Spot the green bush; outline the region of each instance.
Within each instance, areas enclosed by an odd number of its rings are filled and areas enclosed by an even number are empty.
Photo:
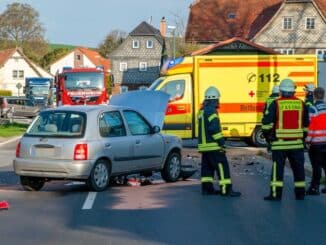
[[[12,96],[12,91],[10,90],[1,90],[0,88],[0,96]]]

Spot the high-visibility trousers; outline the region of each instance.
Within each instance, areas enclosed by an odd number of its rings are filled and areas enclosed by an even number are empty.
[[[293,173],[294,178],[295,194],[297,196],[301,196],[305,194],[305,182],[304,159],[304,149],[294,149],[290,150],[272,150],[272,161],[273,161],[270,187],[271,195],[276,198],[277,197],[281,198],[282,196],[283,185],[284,169],[286,159],[288,159],[290,163]]]
[[[219,182],[220,190],[222,194],[226,194],[231,188],[231,183],[230,172],[228,163],[225,152],[223,151],[209,151],[211,152],[206,152],[202,153],[201,174],[202,189],[209,191],[213,190],[213,183],[214,175],[215,171],[217,171]]]

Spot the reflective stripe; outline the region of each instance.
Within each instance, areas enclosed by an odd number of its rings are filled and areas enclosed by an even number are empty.
[[[272,181],[271,184],[272,187],[275,187],[273,186],[278,187],[283,187],[283,182],[281,181]]]
[[[281,139],[284,138],[302,138],[303,136],[303,129],[276,129],[276,137]]]
[[[222,194],[226,194],[226,186],[227,184],[231,184],[231,180],[227,179],[225,179],[224,175],[224,171],[222,163],[219,163],[218,166],[220,174],[220,178],[219,183],[222,189]],[[230,181],[229,182],[229,183],[226,182]]]
[[[201,152],[216,150],[218,150],[223,149],[216,143],[210,143],[206,144],[198,144],[198,151]]]
[[[304,145],[303,144],[300,144],[296,145],[292,145],[282,146],[284,145],[280,146],[273,146],[272,145],[271,150],[284,150],[299,149],[303,149],[304,147]]]
[[[280,139],[292,139],[290,138],[296,139],[301,138],[303,137],[303,133],[299,134],[295,133],[297,134],[290,134],[280,133],[276,133],[276,137]]]
[[[295,187],[304,188],[305,188],[306,184],[305,185],[305,181],[297,181],[299,182],[295,182]]]
[[[214,140],[217,140],[223,138],[223,137],[222,133],[217,133],[213,135],[212,136]]]
[[[265,130],[267,130],[272,129],[274,124],[272,123],[267,125],[262,125],[262,129]]]
[[[210,123],[213,119],[218,118],[217,114],[213,114],[208,117],[208,120]]]
[[[276,162],[273,162],[273,168],[272,172],[273,176],[271,183],[272,189],[272,195],[275,199],[277,195],[276,190],[276,186],[274,185],[272,185],[272,183],[276,183],[277,181],[276,173],[276,169],[277,165],[276,167]]]
[[[224,185],[231,184],[231,179],[223,179],[225,180],[220,180],[219,183],[220,185]]]
[[[275,146],[282,145],[294,145],[301,144],[304,142],[300,139],[296,139],[298,140],[292,140],[286,141],[280,140],[272,142],[272,146],[275,145]]]
[[[211,177],[201,177],[201,181],[202,183],[213,182],[213,178]]]

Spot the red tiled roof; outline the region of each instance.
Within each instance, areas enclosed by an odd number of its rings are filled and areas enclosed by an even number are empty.
[[[98,52],[87,48],[79,47],[78,49],[89,58],[91,62],[96,66],[103,66],[104,70],[106,71],[110,70],[110,65],[111,67],[110,60],[108,59],[106,59],[101,56]]]
[[[3,66],[11,56],[15,53],[16,49],[17,48],[10,48],[12,49],[0,50],[0,66]]]
[[[267,48],[262,46],[239,37],[235,37],[218,43],[217,44],[213,44],[201,49],[195,51],[190,54],[193,55],[204,55],[209,53],[219,48],[237,41],[240,42],[244,43],[249,46],[256,48],[258,50],[262,51],[267,54],[276,54],[277,52],[270,48]]]
[[[270,20],[278,10],[284,1],[285,0],[198,0],[192,6],[191,4],[186,33],[186,42],[217,42],[229,39],[233,37],[241,37],[247,39],[253,38]],[[314,0],[324,17],[326,17],[326,0]]]

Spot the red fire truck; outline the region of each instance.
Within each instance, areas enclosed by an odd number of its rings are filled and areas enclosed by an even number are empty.
[[[56,101],[56,105],[88,105],[103,104],[107,104],[108,100],[108,92],[106,79],[108,74],[101,68],[73,68],[65,67],[61,73],[57,74],[55,83]]]

